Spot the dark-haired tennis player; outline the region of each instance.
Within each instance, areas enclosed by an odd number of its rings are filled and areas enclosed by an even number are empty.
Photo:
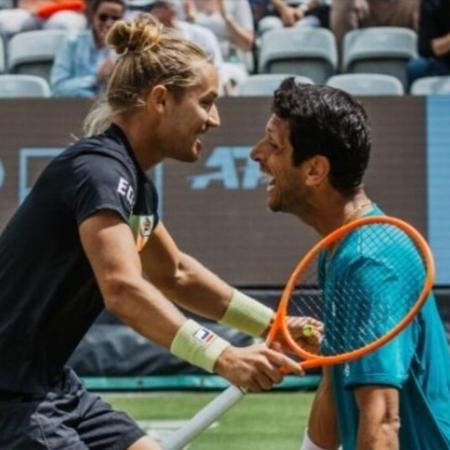
[[[314,402],[301,450],[333,450],[342,445],[343,450],[450,450],[450,356],[447,341],[432,294],[412,324],[389,344],[362,359],[326,370]],[[384,214],[368,197],[363,188],[362,181],[369,159],[371,144],[367,116],[360,103],[344,92],[323,86],[296,85],[292,77],[283,82],[275,93],[272,111],[263,139],[253,148],[252,155],[268,178],[267,203],[272,210],[293,214],[324,236],[346,223],[363,216]],[[339,246],[339,252],[329,259],[323,258],[319,264],[322,289],[335,289],[350,281],[365,293],[369,302],[383,302],[385,298],[408,290],[407,281],[396,276],[403,264],[414,264],[419,274],[422,268],[414,250],[407,248],[401,258],[384,251],[382,239],[374,246],[362,246],[354,239],[347,239]],[[381,286],[371,283],[370,271],[381,271],[385,276],[385,283]],[[357,336],[362,323],[356,320],[342,332],[348,336]]]
[[[156,191],[143,172],[166,158],[189,162],[197,161],[202,148],[201,135],[220,124],[215,102],[218,94],[218,76],[207,55],[195,45],[163,30],[146,16],[135,22],[117,21],[110,31],[106,40],[120,55],[113,68],[104,100],[87,118],[87,135],[54,159],[41,175],[27,198],[17,211],[0,237],[0,450],[124,450],[153,450],[159,448],[128,416],[114,411],[97,396],[87,393],[77,376],[64,364],[104,306],[144,336],[171,350],[176,355],[211,372],[215,371],[237,385],[253,391],[267,390],[282,378],[282,367],[286,366],[299,375],[302,371],[290,358],[261,344],[246,348],[236,348],[193,320],[188,320],[168,299],[206,317],[216,319],[253,335],[263,335],[273,316],[273,311],[227,285],[192,258],[180,251],[158,218]],[[304,318],[294,318],[292,325],[300,339]]]

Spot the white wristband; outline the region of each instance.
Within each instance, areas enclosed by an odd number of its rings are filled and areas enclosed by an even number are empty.
[[[260,337],[269,326],[274,315],[274,311],[256,300],[235,289],[226,311],[220,322],[244,332],[252,336]]]
[[[303,442],[300,448],[300,450],[327,450],[323,448],[318,446],[312,442],[308,434],[308,430],[306,428],[305,432]]]
[[[221,338],[210,330],[202,326],[193,320],[189,319],[180,327],[171,344],[170,349],[171,353],[209,372],[213,372],[214,367],[217,360],[221,354],[231,343]]]

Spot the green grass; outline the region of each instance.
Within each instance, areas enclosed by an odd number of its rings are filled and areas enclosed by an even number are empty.
[[[266,394],[250,394],[219,420],[219,426],[206,431],[192,443],[189,450],[298,450],[300,439],[303,433],[313,397],[313,393],[298,392],[268,393]],[[189,418],[218,394],[204,393],[161,393],[159,394],[140,394],[120,396],[103,395],[104,399],[110,403],[117,409],[125,411],[137,420],[180,420]]]

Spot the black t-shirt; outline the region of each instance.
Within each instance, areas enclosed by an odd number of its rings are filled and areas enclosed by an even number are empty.
[[[421,3],[419,28],[418,37],[419,54],[424,57],[433,57],[437,58],[432,48],[432,41],[437,38],[441,38],[450,33],[450,0],[422,0]],[[450,52],[438,58],[450,65]]]
[[[113,210],[132,227],[138,248],[142,248],[158,221],[156,189],[137,164],[127,139],[119,127],[112,125],[104,134],[80,140],[52,161],[39,178],[28,196],[16,212],[0,237],[0,391],[28,393],[44,393],[47,387],[57,381],[65,363],[104,306],[94,275],[81,245],[78,227],[85,219],[101,210]]]

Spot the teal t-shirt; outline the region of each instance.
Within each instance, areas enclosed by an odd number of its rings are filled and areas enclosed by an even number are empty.
[[[399,434],[401,450],[450,450],[450,352],[443,326],[438,313],[434,297],[430,295],[423,308],[411,325],[385,346],[361,359],[332,368],[332,378],[342,446],[343,450],[355,450],[358,427],[358,409],[353,392],[353,388],[364,385],[384,385],[399,388],[400,398],[400,414],[401,426]],[[338,289],[345,278],[352,277],[351,282],[358,284],[360,289],[368,295],[369,301],[379,302],[389,296],[386,301],[394,301],[397,294],[411,287],[404,285],[409,281],[387,276],[389,272],[403,264],[417,264],[420,271],[420,259],[414,256],[415,248],[403,248],[401,254],[380,251],[380,247],[360,247],[358,239],[350,238],[344,240],[332,258],[321,258],[319,270],[323,291]],[[357,331],[364,325],[354,319],[346,322],[346,336],[358,335]],[[372,283],[369,270],[382,270],[386,275],[382,286]],[[383,215],[382,211],[376,206],[366,215]],[[355,270],[360,260],[364,260],[364,271]]]

